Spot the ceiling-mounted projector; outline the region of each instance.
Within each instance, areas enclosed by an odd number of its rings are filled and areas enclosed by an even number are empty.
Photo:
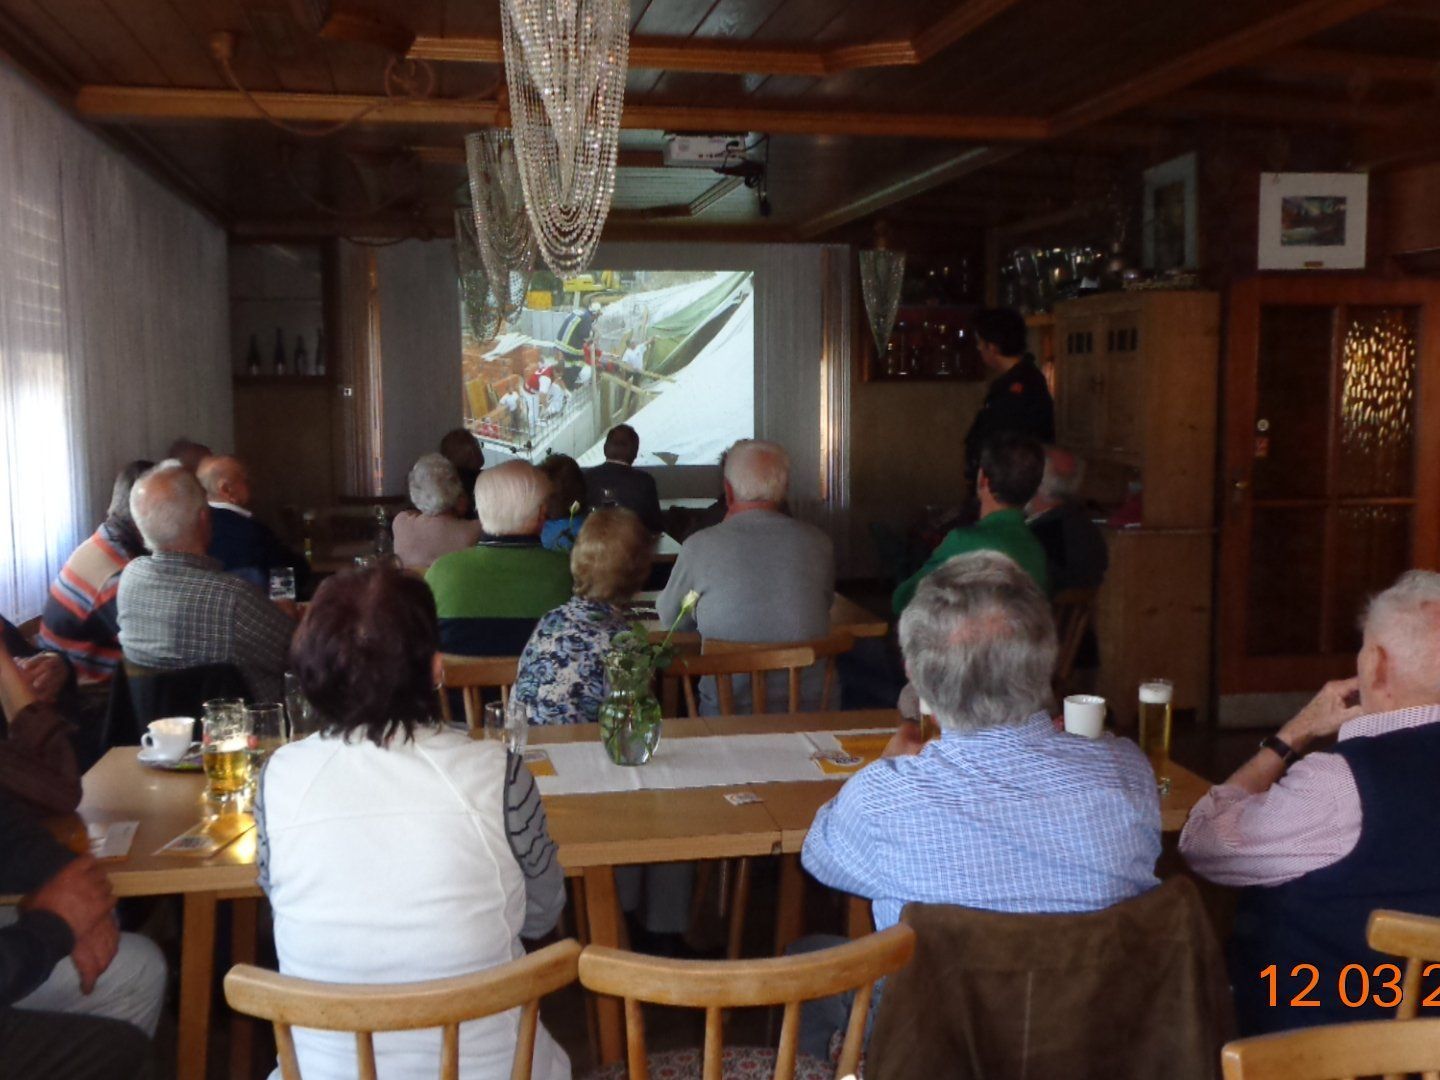
[[[665,166],[703,168],[711,169],[745,160],[748,148],[757,145],[760,137],[753,133],[721,134],[682,134],[665,132],[662,143],[662,159]]]

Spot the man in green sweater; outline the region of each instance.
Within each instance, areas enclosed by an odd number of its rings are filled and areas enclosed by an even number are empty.
[[[473,656],[519,656],[540,617],[570,599],[572,587],[568,553],[549,551],[539,544],[550,483],[537,468],[517,460],[481,472],[474,486],[475,503],[483,531],[477,546],[443,556],[425,574],[436,601],[442,651]]]
[[[980,505],[980,520],[974,525],[951,530],[919,571],[899,586],[893,597],[892,608],[897,615],[906,608],[922,580],[954,556],[982,550],[995,550],[1011,558],[1048,594],[1046,553],[1025,522],[1024,507],[1037,491],[1044,471],[1044,449],[1038,441],[1009,431],[993,437],[982,450],[976,488]]]

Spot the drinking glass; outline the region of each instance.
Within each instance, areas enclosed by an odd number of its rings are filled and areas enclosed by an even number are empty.
[[[284,678],[285,708],[288,721],[289,735],[291,739],[303,738],[318,730],[319,725],[314,711],[300,686],[298,675],[293,672],[286,672]]]
[[[1162,788],[1168,787],[1170,780],[1163,772],[1164,763],[1168,761],[1171,741],[1173,685],[1170,680],[1162,678],[1152,678],[1141,683],[1139,689],[1139,741],[1141,750],[1149,757],[1157,773],[1157,778]]]
[[[528,742],[528,731],[531,719],[531,707],[521,703],[512,694],[508,706],[505,729],[506,743],[511,753],[523,756]]]
[[[483,710],[483,722],[482,733],[485,740],[505,741],[507,719],[504,705],[499,701],[484,703]]]
[[[277,567],[270,570],[269,577],[269,596],[271,600],[296,600],[296,592],[295,573],[293,567]]]
[[[252,776],[257,779],[270,755],[287,741],[284,709],[280,703],[262,703],[249,708],[248,713]]]
[[[238,699],[214,699],[203,704],[202,739],[202,758],[207,779],[207,796],[224,811],[237,812],[242,809],[251,773],[249,738],[249,715],[243,702]]]

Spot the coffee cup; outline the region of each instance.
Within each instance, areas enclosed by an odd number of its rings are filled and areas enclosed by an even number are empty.
[[[1064,698],[1064,728],[1066,732],[1093,739],[1099,738],[1102,733],[1106,712],[1106,703],[1103,697],[1091,695],[1071,695]]]
[[[147,730],[141,737],[141,743],[149,751],[152,758],[166,762],[178,762],[189,750],[192,740],[194,720],[188,717],[160,718],[150,723]]]

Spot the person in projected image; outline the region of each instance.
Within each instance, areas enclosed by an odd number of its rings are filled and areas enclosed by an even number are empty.
[[[1368,948],[1365,927],[1373,910],[1387,908],[1440,918],[1440,861],[1433,857],[1435,835],[1440,832],[1440,789],[1435,782],[1440,752],[1440,573],[1412,570],[1371,600],[1364,614],[1356,677],[1329,683],[1293,718],[1261,742],[1257,754],[1195,804],[1180,838],[1179,851],[1196,873],[1218,884],[1242,888],[1231,944],[1231,970],[1241,1035],[1389,1016],[1399,1002],[1399,968],[1390,981],[1378,968],[1393,959]],[[1374,991],[1353,1007],[1339,997],[1346,965],[1361,965]],[[1309,965],[1319,980],[1309,1006],[1291,1007],[1309,979],[1300,965]],[[1274,965],[1275,982],[1267,982],[1261,972]],[[1334,745],[1317,751],[1316,744],[1334,737]],[[1437,983],[1420,988],[1424,997]]]

